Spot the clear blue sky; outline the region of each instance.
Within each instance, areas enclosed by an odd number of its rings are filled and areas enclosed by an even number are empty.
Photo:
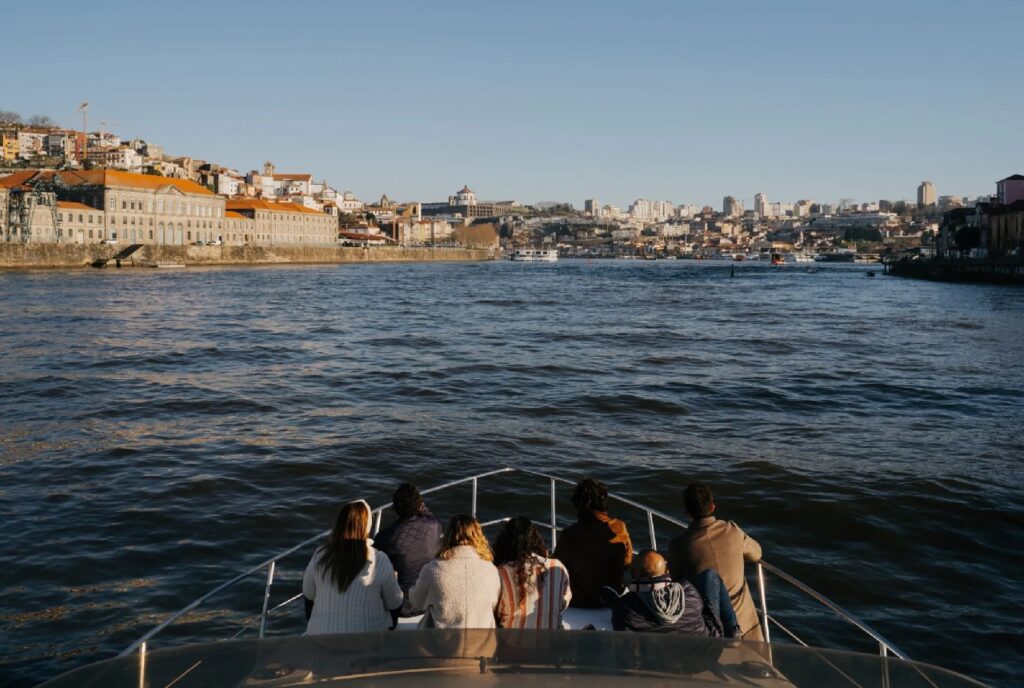
[[[1021,47],[1024,1],[1006,1],[730,2],[327,2],[35,2],[6,3],[2,47],[8,65],[0,82],[0,108],[49,115],[66,125],[76,124],[75,106],[85,98],[92,103],[90,122],[161,144],[173,155],[190,155],[247,171],[271,159],[280,171],[308,171],[367,200],[386,192],[394,199],[440,200],[467,183],[484,199],[628,202],[638,196],[719,206],[727,193],[749,202],[761,190],[772,200],[911,198],[921,179],[934,181],[938,195],[993,193],[995,180],[1024,169],[1024,51]]]

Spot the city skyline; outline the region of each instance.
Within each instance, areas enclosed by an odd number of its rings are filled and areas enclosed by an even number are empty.
[[[630,8],[611,5],[493,8],[467,4],[386,9],[306,3],[301,16],[282,21],[276,5],[250,3],[244,13],[184,2],[172,16],[154,8],[125,5],[103,21],[107,35],[139,36],[133,49],[95,47],[85,54],[71,42],[53,43],[43,54],[30,45],[40,5],[11,7],[9,50],[38,56],[5,79],[3,109],[51,116],[64,126],[79,127],[78,103],[90,100],[90,129],[103,127],[158,143],[174,155],[191,155],[246,171],[273,159],[280,170],[308,171],[364,198],[387,192],[392,198],[433,200],[469,183],[483,199],[564,200],[580,208],[588,197],[623,207],[642,197],[718,207],[726,194],[752,209],[756,192],[776,201],[912,200],[920,180],[932,180],[938,195],[985,195],[996,180],[1019,169],[1024,147],[1009,113],[1019,112],[1024,98],[1002,82],[1024,66],[1009,33],[1024,9],[994,2],[989,11],[1004,18],[987,29],[992,39],[969,47],[957,40],[964,16],[958,4],[913,2],[894,7],[875,4],[839,21],[813,4],[687,8],[661,2]],[[72,36],[90,23],[87,9],[61,8],[47,30]],[[955,98],[960,85],[982,92],[985,97]],[[70,78],[63,72],[69,63],[89,79]]]

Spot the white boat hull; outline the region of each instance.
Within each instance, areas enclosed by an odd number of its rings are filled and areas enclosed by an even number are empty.
[[[531,249],[518,249],[513,252],[510,260],[524,262],[557,262],[558,258],[558,254],[557,250]]]

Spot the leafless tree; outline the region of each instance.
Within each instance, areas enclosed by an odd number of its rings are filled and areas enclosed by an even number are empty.
[[[28,122],[29,126],[42,127],[54,127],[58,125],[53,119],[45,115],[33,115]]]

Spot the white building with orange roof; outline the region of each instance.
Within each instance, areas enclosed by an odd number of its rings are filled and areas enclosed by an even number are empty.
[[[0,188],[14,189],[20,187],[53,193],[59,200],[76,202],[102,213],[102,223],[94,216],[93,238],[123,244],[150,244],[183,245],[217,240],[223,232],[224,198],[191,181],[105,169],[87,170],[25,170],[0,179]],[[89,221],[84,219],[85,242],[89,239]],[[58,230],[52,240],[64,240]]]
[[[230,233],[224,239],[226,243],[233,245],[294,246],[332,246],[338,243],[338,220],[332,215],[291,202],[275,202],[263,199],[236,198],[227,200],[226,210],[248,218],[253,223],[248,239],[236,232]]]

